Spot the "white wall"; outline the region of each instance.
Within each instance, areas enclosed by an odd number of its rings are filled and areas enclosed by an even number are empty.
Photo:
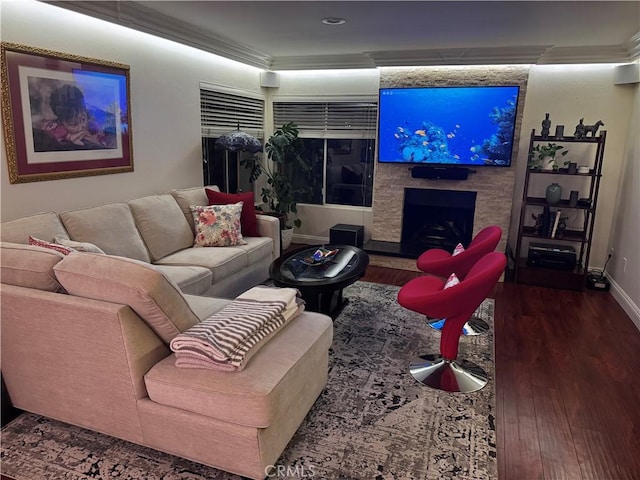
[[[202,185],[199,82],[206,81],[246,90],[260,91],[259,70],[181,45],[82,15],[48,4],[24,0],[20,2],[1,2],[1,39],[6,41],[130,65],[131,101],[134,165],[134,172],[130,173],[9,185],[4,147],[2,148],[1,175],[1,219],[5,221],[27,214],[49,210],[60,211],[124,200],[177,188]]]
[[[585,124],[592,124],[601,119],[606,125],[600,129],[607,130],[607,135],[590,262],[591,267],[602,268],[606,259],[624,156],[627,138],[631,133],[629,129],[629,120],[632,109],[632,90],[613,85],[614,64],[591,65],[531,66],[521,134],[518,161],[519,169],[516,182],[510,239],[515,238],[527,159],[529,135],[533,128],[539,133],[546,113],[550,113],[552,135],[555,131],[555,125],[565,125],[565,134],[572,136],[581,117]],[[565,159],[584,164],[595,155],[585,145],[573,144],[563,144],[569,151]],[[540,180],[539,190],[546,188],[549,180],[545,177]],[[562,198],[568,198],[570,185],[565,185]]]
[[[638,241],[640,234],[640,150],[638,141],[640,99],[637,84],[623,85],[613,85],[615,65],[603,65],[543,66],[533,66],[530,73],[518,162],[522,169],[517,174],[510,237],[515,238],[524,178],[528,143],[528,132],[535,128],[539,133],[544,114],[548,112],[552,121],[551,133],[555,133],[555,124],[565,124],[565,134],[572,135],[580,118],[585,117],[585,124],[591,124],[600,119],[604,121],[607,134],[591,255],[589,268],[602,269],[612,246],[615,252],[607,268],[612,284],[613,294],[640,329],[640,257],[638,253]],[[579,163],[585,163],[580,144],[565,144],[570,151],[566,158]],[[623,258],[628,258],[625,271]],[[541,191],[546,185],[537,185]],[[568,197],[565,190],[563,197]]]
[[[632,101],[633,109],[629,121],[629,133],[625,146],[616,206],[613,212],[610,246],[615,250],[607,268],[607,272],[612,283],[612,293],[640,330],[640,251],[638,244],[640,237],[640,138],[638,134],[640,130],[640,83],[618,86],[632,92]]]

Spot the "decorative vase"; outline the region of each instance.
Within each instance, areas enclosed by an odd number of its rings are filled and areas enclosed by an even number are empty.
[[[281,230],[281,235],[282,249],[283,251],[287,249],[291,244],[293,237],[293,228],[287,228]]]
[[[546,200],[548,204],[552,206],[557,205],[560,201],[562,194],[562,187],[557,183],[552,183],[547,187],[546,192]]]

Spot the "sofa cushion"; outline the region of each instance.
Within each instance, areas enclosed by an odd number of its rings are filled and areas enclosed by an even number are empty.
[[[131,210],[137,227],[144,240],[153,261],[175,252],[192,246],[194,239],[193,232],[182,211],[173,196],[167,194],[144,197],[127,202]]]
[[[62,286],[72,295],[126,305],[131,307],[165,343],[169,344],[172,338],[199,322],[198,318],[189,307],[178,286],[151,265],[128,258],[106,255],[83,253],[76,253],[66,257],[54,267],[55,275]]]
[[[54,292],[64,292],[53,271],[53,267],[62,260],[65,256],[59,252],[41,247],[7,242],[1,242],[0,247],[0,280],[5,284]]]
[[[210,205],[218,205],[233,204],[239,202],[243,202],[241,217],[241,229],[243,237],[259,237],[260,233],[258,229],[257,219],[255,207],[255,201],[253,192],[246,192],[231,194],[217,191],[207,188],[205,190]]]
[[[213,276],[212,283],[218,282],[245,268],[249,265],[247,253],[241,249],[243,247],[207,248],[202,248],[192,247],[167,256],[159,260],[155,265],[195,265],[207,268],[210,270]]]
[[[170,190],[170,192],[180,207],[193,232],[195,232],[195,226],[193,217],[190,206],[201,206],[208,205],[208,199],[205,191],[205,187],[193,187],[191,188]],[[207,186],[206,188],[216,191],[220,191],[217,186]]]
[[[145,262],[151,262],[149,254],[143,240],[138,231],[132,214],[128,205],[124,203],[114,203],[96,207],[64,212],[59,215],[72,240],[86,242],[96,245],[109,255],[116,255],[136,259]]]
[[[156,364],[144,377],[149,396],[154,402],[237,424],[255,427],[267,427],[295,407],[302,389],[320,390],[318,385],[325,381],[327,372],[326,355],[332,341],[333,327],[330,317],[306,311],[293,320],[263,346],[252,358],[246,369],[239,372],[229,373],[203,369],[179,368],[175,366],[175,355],[171,355]]]
[[[187,266],[161,265],[155,264],[154,267],[172,281],[176,283],[183,294],[201,295],[207,292],[211,286],[212,280],[212,274],[210,270],[204,267],[194,266]]]
[[[65,229],[58,216],[55,212],[47,212],[24,217],[14,220],[2,223],[0,230],[1,241],[6,242],[28,244],[28,237],[30,235],[48,242],[53,242],[55,237],[58,236],[69,238]]]
[[[226,247],[240,245],[246,245],[246,241],[243,239],[240,220],[242,208],[242,202],[234,204],[228,205],[194,206],[190,207],[193,213],[196,232],[195,235],[194,247]]]
[[[101,254],[105,254],[105,252],[94,244],[86,242],[79,242],[64,238],[60,236],[56,236],[54,239],[55,243],[63,246],[68,247],[80,252],[95,253]]]
[[[247,237],[245,240],[247,244],[234,247],[243,251],[247,254],[247,259],[248,265],[254,264],[266,258],[271,258],[272,252],[272,241],[270,237]]]
[[[222,309],[232,301],[231,299],[226,299],[214,297],[209,297],[185,294],[184,297],[191,308],[201,321]]]

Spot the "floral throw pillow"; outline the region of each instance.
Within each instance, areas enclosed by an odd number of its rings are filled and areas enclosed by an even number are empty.
[[[241,228],[243,237],[260,237],[261,235],[258,229],[258,223],[254,203],[254,192],[243,192],[235,194],[231,194],[223,192],[218,192],[206,187],[205,191],[209,201],[209,205],[235,204],[233,203],[243,202],[243,206],[241,216]]]
[[[448,278],[446,282],[445,281],[444,289],[446,289],[454,286],[460,283],[459,279],[458,278],[455,274],[456,273],[452,273]]]
[[[455,256],[465,251],[465,250],[464,246],[460,243],[458,243],[454,250],[452,254],[452,256]]]
[[[190,206],[194,218],[195,230],[195,236],[194,247],[219,247],[243,245],[247,244],[242,235],[240,219],[242,210],[243,202],[239,202],[234,204],[224,205],[198,206]]]

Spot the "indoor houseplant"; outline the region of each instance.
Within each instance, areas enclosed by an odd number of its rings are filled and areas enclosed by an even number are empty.
[[[557,162],[557,155],[564,156],[569,152],[564,146],[553,143],[548,143],[546,144],[538,144],[532,149],[529,164],[531,168],[541,168],[544,170],[556,170],[560,167]],[[568,164],[569,162],[565,160],[564,165]]]
[[[308,186],[296,186],[292,180],[291,175],[293,171],[304,178],[305,174],[310,172],[310,164],[302,158],[301,154],[304,150],[304,143],[298,136],[298,129],[295,123],[289,122],[278,128],[268,140],[264,148],[269,161],[261,162],[259,157],[255,155],[241,161],[242,165],[251,170],[250,178],[253,183],[264,173],[267,184],[262,186],[260,196],[262,200],[268,207],[268,213],[280,218],[284,237],[292,233],[283,231],[292,229],[289,223],[289,213],[297,213],[297,197],[308,190]],[[301,219],[295,218],[292,223],[297,227],[301,227]]]

